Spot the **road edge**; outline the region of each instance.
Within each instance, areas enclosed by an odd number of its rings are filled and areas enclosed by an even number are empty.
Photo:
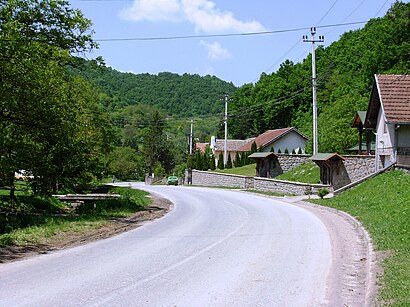
[[[306,209],[316,215],[324,224],[328,230],[331,238],[332,248],[332,261],[331,270],[327,279],[327,285],[328,287],[326,295],[327,305],[332,306],[340,305],[347,306],[374,306],[378,289],[377,284],[377,278],[378,264],[376,254],[374,250],[371,237],[360,221],[349,214],[343,211],[303,201],[298,201],[290,204]]]

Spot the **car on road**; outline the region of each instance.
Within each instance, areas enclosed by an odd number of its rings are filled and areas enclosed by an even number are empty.
[[[167,179],[167,185],[176,185],[174,186],[178,185],[178,177],[176,176],[169,176]]]

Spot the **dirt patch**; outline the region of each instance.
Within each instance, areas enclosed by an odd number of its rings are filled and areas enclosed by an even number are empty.
[[[145,222],[160,218],[170,211],[173,205],[170,201],[156,194],[151,194],[152,202],[151,206],[147,207],[145,211],[140,211],[127,218],[120,218],[109,221],[99,228],[80,233],[76,232],[65,232],[54,236],[48,240],[46,244],[35,244],[20,246],[12,246],[0,248],[0,263],[5,263],[19,260],[41,254],[45,254],[52,251],[77,246],[90,242],[110,237],[136,228],[140,226]]]

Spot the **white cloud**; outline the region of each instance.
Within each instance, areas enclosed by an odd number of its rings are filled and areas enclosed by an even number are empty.
[[[201,39],[200,44],[206,48],[208,53],[208,58],[216,60],[231,58],[231,55],[227,49],[223,48],[221,44],[219,42],[207,43]]]
[[[185,20],[191,22],[195,27],[196,31],[201,31],[205,33],[212,33],[235,32],[239,33],[265,31],[265,27],[257,21],[243,21],[236,19],[233,13],[228,11],[221,11],[216,7],[215,3],[209,0],[135,0],[131,7],[121,12],[121,17],[127,20],[138,21],[144,20],[155,21],[180,21]]]
[[[180,1],[178,0],[135,0],[131,7],[122,11],[120,14],[121,17],[126,20],[139,21],[145,20],[152,21],[178,21],[182,19],[181,13],[182,13]]]
[[[233,13],[229,12],[222,12],[215,7],[215,3],[209,0],[181,0],[182,6],[186,17],[193,25],[194,23],[196,29],[207,33],[230,32],[254,32],[266,30],[259,22],[255,21],[246,22],[238,20],[235,18]]]

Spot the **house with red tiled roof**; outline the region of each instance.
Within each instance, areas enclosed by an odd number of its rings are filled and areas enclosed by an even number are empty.
[[[253,140],[240,147],[238,151],[250,151],[253,142],[255,142],[258,149],[262,147],[264,152],[270,152],[273,146],[275,153],[280,152],[284,153],[286,148],[290,154],[292,151],[305,153],[305,149],[307,142],[308,138],[298,130],[293,127],[290,128],[285,128],[281,129],[269,130],[258,136]]]
[[[395,163],[401,165],[410,166],[410,75],[375,75],[375,78],[365,119],[364,126],[366,129],[370,129],[376,132],[376,144],[375,148],[376,164],[376,170],[381,167],[386,167]]]
[[[258,136],[253,138],[249,138],[245,140],[227,140],[227,152],[233,162],[235,159],[236,153],[249,152],[251,148],[254,141],[259,149],[261,146],[265,152],[270,152],[272,147],[273,147],[276,153],[279,151],[284,153],[286,148],[290,154],[293,150],[297,152],[305,153],[305,148],[308,138],[295,128],[291,126],[291,128],[278,129],[274,130],[269,130]],[[216,161],[219,157],[220,153],[224,153],[224,139],[215,139],[215,145],[212,149],[216,159]],[[209,143],[197,143],[196,148],[204,152]]]

